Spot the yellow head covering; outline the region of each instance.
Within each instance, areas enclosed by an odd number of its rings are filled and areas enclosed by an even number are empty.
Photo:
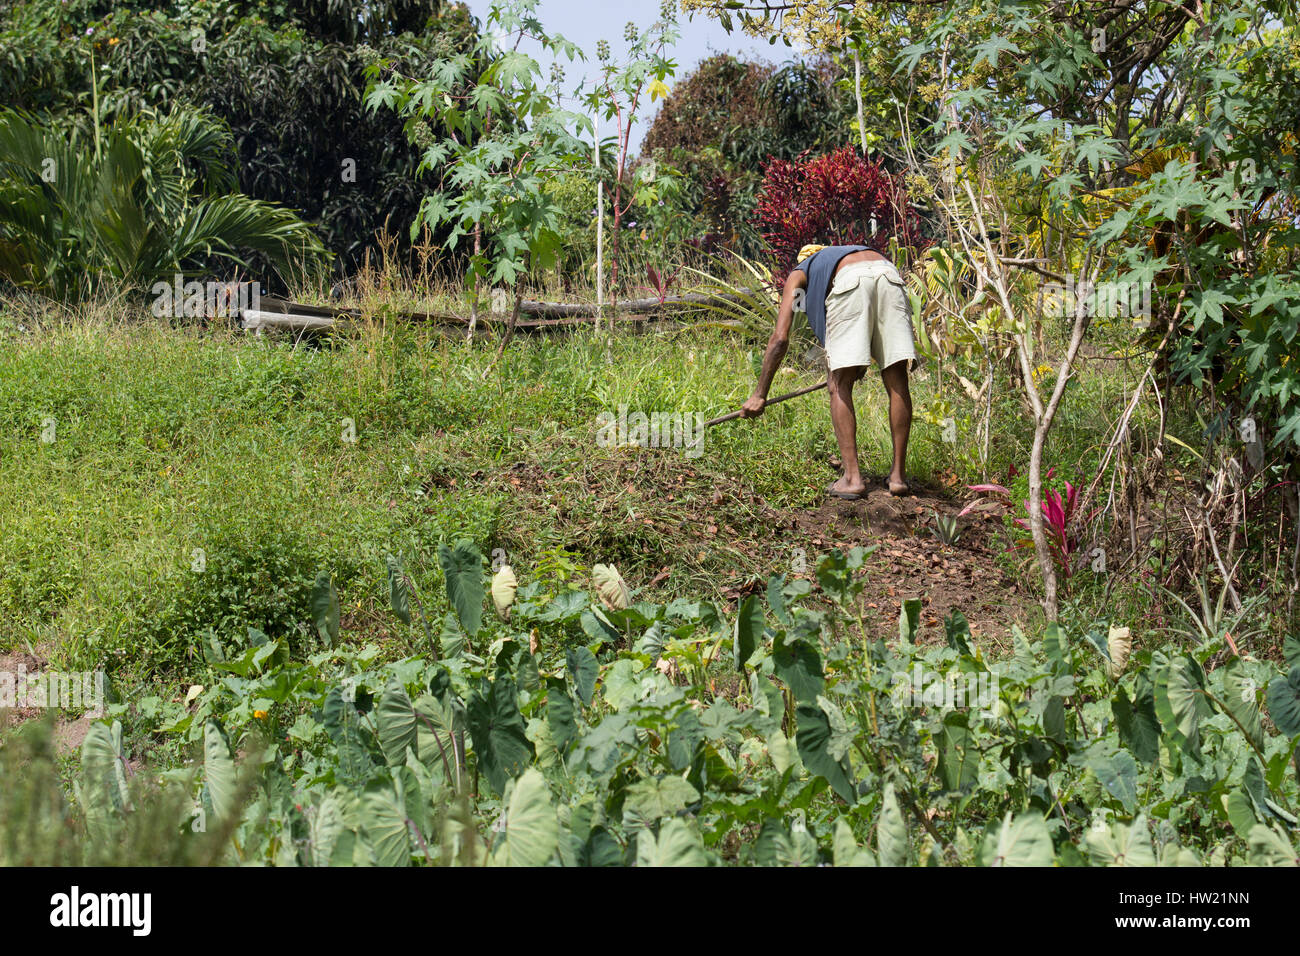
[[[823,245],[813,244],[809,244],[802,247],[799,252],[796,261],[801,262],[810,256],[827,247]]]

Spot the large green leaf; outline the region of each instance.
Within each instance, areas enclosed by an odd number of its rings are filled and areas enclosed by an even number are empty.
[[[1298,667],[1300,667],[1300,635],[1290,635],[1283,641],[1283,656],[1288,669]]]
[[[1261,824],[1256,824],[1251,830],[1248,840],[1250,865],[1256,866],[1279,867],[1277,866],[1300,867],[1300,851],[1294,846],[1281,826],[1276,824],[1271,829]]]
[[[592,572],[592,580],[603,603],[612,610],[626,609],[631,603],[630,591],[623,578],[613,565],[598,564],[593,565]]]
[[[420,754],[419,747],[417,715],[403,684],[394,677],[388,683],[375,711],[380,745],[389,766],[395,766],[405,763],[407,747],[415,747],[417,759],[429,756]]]
[[[416,742],[415,750],[421,763],[432,772],[447,780],[454,780],[458,761],[456,747],[456,733],[464,729],[464,712],[454,695],[448,693],[439,698],[429,694],[420,695],[413,703],[413,709],[416,720]]]
[[[875,859],[870,850],[858,845],[853,834],[852,828],[842,816],[837,819],[833,833],[832,849],[834,867],[869,867],[877,865]]]
[[[461,625],[471,638],[476,637],[481,626],[485,591],[484,584],[483,558],[478,548],[472,542],[464,540],[452,548],[440,543],[438,550],[439,563],[444,573],[447,595]]]
[[[944,619],[945,639],[950,647],[962,654],[970,656],[973,652],[973,641],[968,622],[963,612],[955,608],[950,615]]]
[[[622,866],[624,862],[622,849],[604,827],[593,823],[593,809],[590,803],[581,803],[572,807],[564,824],[560,827],[558,845],[561,863],[567,867],[600,866]]]
[[[93,795],[87,790],[87,799],[119,811],[127,806],[128,791],[124,768],[126,763],[121,724],[117,720],[111,725],[98,721],[91,724],[82,745],[82,772],[88,783],[92,784],[96,791]]]
[[[661,825],[657,837],[649,831],[641,831],[637,837],[637,867],[685,867],[706,866],[710,863],[698,834],[683,818],[673,817],[665,820]]]
[[[544,866],[550,861],[558,846],[558,826],[556,812],[546,780],[536,768],[528,768],[515,780],[506,811],[504,831],[489,860],[492,865],[534,867]]]
[[[574,704],[564,681],[557,678],[547,678],[547,717],[553,741],[558,751],[563,754],[577,736],[577,729]]]
[[[1271,680],[1268,687],[1267,702],[1269,715],[1281,733],[1288,737],[1295,737],[1300,734],[1300,665],[1292,667],[1287,675],[1279,675]]]
[[[852,805],[856,800],[856,795],[847,758],[836,759],[829,753],[833,733],[828,716],[821,707],[811,704],[798,704],[796,711],[797,726],[796,741],[799,754],[808,770],[825,778],[840,797]]]
[[[769,820],[764,822],[754,848],[754,857],[758,866],[800,867],[815,867],[818,863],[818,843],[803,826],[798,826],[789,832],[777,821]]]
[[[77,786],[78,795],[85,809],[87,828],[95,841],[102,844],[112,839],[120,813],[128,806],[128,796],[121,724],[115,720],[111,726],[98,721],[91,724],[82,746],[82,774]]]
[[[1093,771],[1109,793],[1121,802],[1126,812],[1131,814],[1136,810],[1138,797],[1137,789],[1138,775],[1138,766],[1132,755],[1125,750],[1119,750],[1108,754],[1089,751],[1085,766]]]
[[[468,707],[468,721],[480,770],[497,793],[504,794],[507,782],[519,775],[534,758],[534,749],[525,732],[525,724],[519,709],[515,682],[507,675],[499,675],[484,692],[477,693],[470,699]]]
[[[1072,656],[1067,635],[1064,630],[1055,623],[1049,623],[1046,628],[1043,637],[1043,649],[1055,673],[1072,673]]]
[[[1223,804],[1230,823],[1239,837],[1247,840],[1253,828],[1259,823],[1251,798],[1243,787],[1236,787],[1223,797]]]
[[[774,615],[780,623],[788,627],[791,623],[791,617],[787,607],[784,593],[785,579],[783,575],[773,574],[769,579],[766,593],[768,605]]]
[[[1233,658],[1225,667],[1223,677],[1223,695],[1221,703],[1244,732],[1255,748],[1262,750],[1265,745],[1262,716],[1259,706],[1259,696],[1256,682],[1245,674],[1245,667],[1239,658]]]
[[[328,791],[315,808],[315,812],[310,818],[310,846],[312,863],[316,866],[329,866],[335,857],[335,852],[343,836],[349,827],[357,825],[357,803],[354,795],[341,789],[335,788]]]
[[[755,595],[749,595],[744,599],[739,609],[733,635],[733,662],[736,668],[743,672],[744,667],[756,649],[763,633],[764,621],[762,607]]]
[[[209,718],[204,727],[204,778],[214,812],[218,819],[224,821],[232,819],[238,810],[238,786],[236,769],[229,744],[221,727],[215,720]]]
[[[950,791],[965,791],[977,783],[980,758],[980,752],[973,740],[968,725],[968,717],[965,712],[955,711],[945,715],[938,741],[938,770],[946,788]]]
[[[332,647],[339,637],[340,612],[337,593],[329,573],[322,571],[317,575],[311,592],[310,605],[314,623],[321,638],[327,646]]]
[[[323,724],[335,745],[337,758],[336,780],[345,786],[360,788],[368,777],[373,765],[367,744],[367,736],[361,725],[361,719],[353,703],[345,698],[341,688],[335,684],[327,692],[322,710]]]
[[[359,810],[361,826],[367,838],[376,865],[385,867],[408,866],[410,862],[410,833],[404,803],[388,780],[378,780],[368,786],[362,797]]]
[[[1171,733],[1191,751],[1196,752],[1199,746],[1199,729],[1201,721],[1213,713],[1205,692],[1203,672],[1198,662],[1188,654],[1180,654],[1170,659],[1167,665],[1158,669],[1155,684],[1155,708],[1165,729]]]
[[[675,815],[700,799],[700,793],[682,777],[674,775],[660,775],[642,779],[628,787],[624,808],[625,813],[631,812],[645,822],[653,822],[663,817]]]
[[[584,645],[566,651],[567,670],[575,692],[584,705],[590,705],[599,669],[594,654]]]
[[[390,604],[398,619],[408,625],[411,621],[409,602],[409,589],[404,572],[399,561],[391,555],[386,558],[389,588]]]
[[[656,663],[662,655],[665,641],[664,631],[662,622],[656,620],[634,644],[634,651],[639,654],[643,654],[650,658],[652,663]]]
[[[783,634],[778,634],[774,647],[773,662],[776,674],[789,687],[797,701],[806,702],[815,701],[818,695],[822,693],[824,681],[820,656],[811,643],[800,639],[786,640]]]
[[[1144,816],[1140,815],[1130,824],[1112,823],[1104,827],[1093,827],[1088,830],[1086,840],[1089,854],[1097,865],[1116,867],[1147,867],[1156,865],[1156,858],[1153,851]]]
[[[892,783],[885,786],[882,807],[877,824],[877,855],[880,867],[893,867],[906,866],[909,858],[909,831],[897,798],[894,787]]]
[[[613,626],[600,608],[588,608],[582,610],[579,615],[579,625],[591,641],[600,644],[612,644],[620,641],[621,635],[617,628]],[[569,592],[585,604],[586,598],[581,592]]]
[[[906,643],[914,643],[919,624],[922,605],[920,598],[909,598],[901,601],[899,624],[899,631],[900,639]]]
[[[992,867],[1040,867],[1051,866],[1054,861],[1053,845],[1050,834],[1042,816],[1035,813],[1025,813],[1013,819],[1009,810],[1000,824],[987,836],[981,847],[981,865]]]
[[[1112,709],[1120,739],[1139,760],[1149,764],[1154,763],[1159,757],[1160,724],[1155,711],[1154,690],[1150,682],[1144,675],[1140,675],[1137,683],[1135,700],[1131,703],[1123,686],[1118,686],[1112,702]]]

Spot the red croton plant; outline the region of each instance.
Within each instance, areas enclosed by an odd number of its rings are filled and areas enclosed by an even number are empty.
[[[1075,519],[1078,502],[1078,487],[1064,480],[1065,496],[1053,489],[1048,489],[1041,501],[1043,528],[1051,555],[1059,572],[1068,579],[1075,571],[1075,557],[1079,544]],[[990,501],[1001,505],[1006,515],[1017,512],[1013,491],[1000,483],[966,485],[968,489],[988,496],[970,503],[959,513],[959,517],[975,511],[988,510],[983,505]],[[1034,548],[1032,536],[1026,534],[1017,539],[1007,551]],[[1029,518],[1015,517],[1012,522],[1027,533],[1030,528]],[[1019,514],[1028,514],[1028,501],[1022,501]],[[1055,470],[1053,466],[1045,475],[1045,480],[1051,480]],[[1017,475],[1014,465],[1009,469],[1009,480]]]
[[[853,146],[846,146],[833,153],[813,158],[804,153],[794,160],[770,159],[764,166],[764,179],[756,209],[757,224],[766,244],[775,283],[782,285],[795,263],[798,251],[806,244],[864,245],[885,254],[892,236],[900,245],[918,252],[925,244],[920,233],[920,217],[908,200],[901,176],[892,176],[879,163],[863,158]]]

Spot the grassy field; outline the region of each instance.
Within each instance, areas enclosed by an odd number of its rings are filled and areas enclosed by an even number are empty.
[[[0,670],[107,671],[110,724],[20,705],[0,770],[23,767],[24,787],[0,794],[0,820],[15,820],[8,859],[27,862],[471,863],[508,852],[490,833],[510,793],[492,748],[513,746],[536,763],[516,786],[540,789],[545,769],[565,779],[562,800],[591,810],[594,792],[640,807],[651,784],[703,793],[687,862],[816,861],[834,832],[837,864],[849,834],[862,845],[899,809],[884,781],[905,778],[907,798],[940,808],[914,853],[875,842],[881,861],[986,862],[1009,792],[1024,803],[1038,786],[1019,756],[1020,741],[1054,733],[1072,747],[1059,780],[1061,838],[1055,851],[1039,809],[1022,824],[1043,830],[1027,863],[1110,861],[1110,831],[1087,830],[1089,807],[1132,812],[1135,791],[1102,792],[1104,752],[1127,733],[1111,719],[1111,683],[1098,647],[1132,635],[1134,695],[1180,643],[1177,613],[1138,572],[1070,577],[1059,630],[1043,624],[1034,577],[1001,518],[964,518],[958,542],[937,540],[932,513],[955,515],[970,497],[963,485],[1026,461],[1030,425],[1004,371],[993,389],[990,460],[981,470],[973,421],[979,410],[957,378],[976,371],[955,357],[913,375],[912,497],[894,499],[881,488],[888,438],[880,382],[867,378],[858,403],[863,470],[875,480],[864,502],[827,501],[835,449],[822,394],[708,431],[700,448],[615,446],[601,440],[602,414],[667,411],[706,418],[736,407],[751,390],[758,344],[740,332],[669,322],[612,337],[594,329],[515,339],[497,363],[494,346],[403,323],[371,321],[314,343],[116,318],[103,306],[57,319],[11,307],[0,314]],[[363,802],[354,843],[323,832],[332,812],[393,775],[392,714],[411,707],[464,740],[463,707],[469,707],[473,776],[414,729],[406,770],[432,815],[423,827],[440,851],[380,840],[383,815]],[[1244,817],[1201,822],[1239,782],[1243,742],[1226,716],[1212,727],[1215,795],[1190,790],[1151,808],[1179,825],[1179,840],[1161,844],[1159,859],[1263,860],[1262,826]],[[1077,483],[1090,476],[1137,365],[1101,336],[1081,368],[1046,459]],[[997,668],[1001,709],[971,720],[980,769],[955,779],[944,708],[918,716],[894,698],[903,675],[944,672],[955,663],[970,674]],[[479,632],[449,593],[440,544],[464,555],[482,587],[484,560],[512,565],[522,588],[508,616],[488,608]],[[625,832],[632,813],[569,862],[653,862],[670,841]],[[314,633],[313,585],[322,570],[332,576],[340,610],[337,643]],[[830,759],[807,729],[823,711],[852,727],[854,759]],[[1246,674],[1280,700],[1276,642],[1264,641]],[[398,619],[386,563],[396,555],[412,578],[411,621]],[[1286,737],[1265,743],[1271,784],[1290,803]],[[1041,687],[1064,687],[1061,667],[1078,675],[1076,707],[1041,707]],[[632,594],[608,604],[595,564],[615,565]],[[773,837],[775,821],[807,812],[815,838]],[[275,739],[264,795],[255,787],[250,752]],[[814,365],[796,362],[776,380],[781,391],[816,380]],[[508,739],[483,722],[488,693],[518,732]],[[1228,700],[1237,672],[1220,666],[1206,677],[1217,700]],[[985,795],[978,811],[959,810],[947,790],[960,784]],[[1171,406],[1166,427],[1190,436],[1195,415]],[[103,790],[105,767],[127,769],[131,783]],[[360,682],[366,698],[346,704],[339,681]],[[706,735],[689,751],[675,734],[692,725]],[[190,833],[194,813],[221,822],[212,832]],[[1159,424],[1145,407],[1135,422],[1139,437]],[[1223,650],[1218,636],[1195,645],[1203,658]],[[114,799],[140,808],[119,816]]]
[[[817,507],[836,452],[822,393],[774,407],[759,423],[733,422],[709,430],[701,449],[608,448],[597,443],[598,415],[620,408],[714,415],[737,407],[751,388],[760,345],[722,329],[667,324],[612,338],[594,330],[517,337],[495,368],[492,348],[410,325],[376,322],[314,344],[111,317],[103,307],[33,327],[11,311],[3,320],[0,365],[0,564],[0,648],[36,647],[65,668],[104,666],[130,680],[185,678],[201,661],[207,628],[223,639],[253,625],[274,636],[300,628],[311,580],[322,569],[334,575],[353,636],[400,643],[386,610],[384,557],[399,554],[422,590],[440,601],[436,545],[469,537],[487,554],[500,553],[525,576],[580,579],[595,562],[615,563],[631,583],[660,598],[685,593],[717,599],[748,578],[784,569],[797,548],[812,554],[835,543],[836,527],[801,542],[799,527],[775,535],[771,520]],[[933,365],[913,375],[915,414],[909,465],[920,484],[959,503],[961,482],[979,481],[966,419],[978,409],[948,382],[945,396],[936,395]],[[1065,410],[1048,460],[1086,470],[1126,385],[1121,362],[1089,364]],[[889,450],[882,390],[874,375],[859,385],[859,432],[864,470],[879,479]],[[1002,388],[995,395],[991,474],[1027,457],[1029,430],[1014,395]],[[779,375],[773,392],[816,381],[817,372],[795,359]],[[945,416],[961,424],[958,444],[941,440]]]

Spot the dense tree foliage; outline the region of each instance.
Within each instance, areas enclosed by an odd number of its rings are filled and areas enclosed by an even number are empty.
[[[356,265],[380,229],[388,225],[402,248],[410,248],[408,228],[419,207],[421,192],[412,176],[420,151],[406,140],[397,116],[363,110],[364,68],[372,48],[414,74],[427,74],[441,58],[470,49],[476,28],[463,5],[424,0],[365,3],[313,0],[277,3],[230,0],[178,0],[166,4],[70,1],[64,4],[0,3],[0,105],[48,114],[67,124],[88,127],[97,95],[103,120],[148,106],[164,110],[181,101],[205,108],[230,125],[238,153],[239,188],[251,196],[292,207],[314,223],[342,269]]]
[[[678,207],[692,218],[692,238],[708,250],[723,244],[752,257],[760,255],[764,242],[753,216],[764,163],[768,158],[790,159],[805,151],[826,152],[846,143],[845,119],[852,109],[838,84],[834,65],[826,60],[809,63],[795,61],[782,66],[742,61],[728,54],[719,54],[705,60],[675,87],[648,131],[642,147],[643,155],[670,164],[684,175]]]
[[[817,158],[801,157],[793,161],[774,159],[765,164],[763,186],[756,212],[776,284],[782,284],[796,261],[797,252],[806,244],[839,245],[865,245],[901,261],[912,258],[923,246],[917,213],[910,203],[900,177],[892,176],[878,163],[862,158],[853,147],[844,147],[831,154]],[[907,250],[901,260],[899,250]]]
[[[249,266],[241,254],[252,250],[284,280],[324,260],[324,249],[306,224],[290,211],[234,191],[229,130],[205,113],[179,107],[166,115],[121,116],[93,140],[65,134],[10,110],[0,110],[0,277],[12,284],[68,301],[115,290],[106,283],[140,290],[194,271],[214,258]]]

